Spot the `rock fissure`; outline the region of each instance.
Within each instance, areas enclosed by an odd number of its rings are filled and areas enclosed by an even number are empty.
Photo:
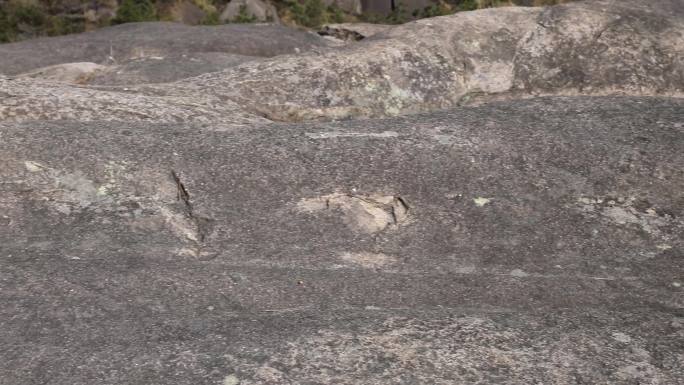
[[[195,235],[196,252],[199,256],[206,238],[206,233],[203,227],[204,219],[198,216],[195,212],[190,195],[185,185],[181,179],[180,173],[172,169],[171,174],[177,188],[177,200],[181,202],[184,208],[184,211],[189,220],[194,224],[196,236]]]

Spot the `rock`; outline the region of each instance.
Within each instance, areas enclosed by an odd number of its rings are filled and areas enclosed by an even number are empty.
[[[133,85],[149,83],[162,83],[171,82],[211,72],[219,71],[251,61],[261,59],[257,57],[222,53],[195,53],[179,55],[157,56],[134,59],[118,65],[108,67],[107,70],[97,72],[87,79],[87,84],[98,85]]]
[[[115,18],[118,8],[118,0],[96,0],[80,5],[82,9],[85,20],[85,31],[91,31],[95,30],[103,25],[105,25]]]
[[[425,19],[398,26],[355,44],[300,56],[259,62],[250,68],[239,67],[178,83],[184,93],[189,89],[209,89],[221,97],[240,101],[241,105],[272,120],[285,121],[326,120],[356,117],[380,117],[440,109],[458,105],[537,95],[617,94],[681,96],[684,89],[684,37],[680,32],[684,27],[683,18],[638,11],[638,5],[623,4],[605,11],[601,2],[571,3],[549,8],[501,8],[462,13],[433,19]]]
[[[219,19],[223,22],[231,22],[237,20],[241,14],[241,9],[245,10],[247,16],[253,17],[255,21],[268,22],[279,22],[279,20],[276,8],[270,3],[260,0],[231,0],[221,14]]]
[[[305,52],[329,45],[325,40],[313,34],[276,25],[247,25],[189,26],[177,23],[163,22],[145,23],[131,23],[100,29],[89,33],[37,39],[0,45],[0,74],[13,75],[56,64],[88,61],[100,64],[112,64],[142,57],[214,52],[250,56],[270,57],[288,53]]]
[[[329,7],[334,6],[343,11],[355,15],[361,15],[363,11],[362,0],[323,0],[324,6]]]
[[[677,383],[684,368],[681,356],[682,324],[677,311],[682,305],[681,272],[684,243],[684,101],[674,97],[538,97],[387,119],[298,124],[279,123],[243,128],[218,124],[79,121],[80,115],[61,121],[0,122],[0,343],[0,369],[7,384],[229,384],[541,383]],[[611,214],[616,208],[630,215],[627,222]],[[357,219],[383,219],[372,227]],[[487,197],[489,202],[478,207],[473,199]]]
[[[363,39],[388,30],[392,28],[390,25],[363,23],[341,23],[339,24],[329,24],[322,27],[318,33],[323,36],[331,36],[344,41],[358,41]]]
[[[362,0],[362,8],[363,12],[368,14],[375,15],[387,15],[391,13],[393,9],[392,1],[380,0]]]
[[[573,3],[551,8],[500,8],[424,20],[367,33],[350,25],[338,29],[364,35],[363,40],[333,43],[313,34],[271,25],[188,26],[168,24],[132,24],[79,35],[0,45],[0,184],[0,383],[7,384],[459,384],[678,383],[682,371],[682,253],[684,249],[684,126],[682,14],[676,0]]]
[[[251,62],[164,85],[127,87],[124,94],[161,100],[191,99],[200,104],[212,105],[221,99],[246,113],[273,121],[297,121],[384,117],[450,108],[455,106],[544,95],[589,95],[682,96],[684,91],[684,35],[684,16],[660,13],[635,1],[617,3],[599,2],[570,3],[548,8],[495,8],[421,20],[387,29],[357,43],[332,46],[319,37],[278,26],[260,26],[180,27],[187,29],[188,42],[163,40],[142,44],[125,43],[133,50],[117,55],[118,60],[149,56],[164,56],[168,52],[179,53],[216,51],[254,56],[282,53],[300,53]],[[0,118],[16,120],[29,119],[16,106],[31,102],[47,109],[42,114],[47,117],[60,115],[51,101],[55,93],[35,94],[30,84],[5,80],[6,89],[18,96],[0,101]],[[86,93],[82,88],[72,93],[62,86],[57,93],[86,116],[101,116],[99,111],[90,112],[90,101],[79,99]],[[39,62],[66,56],[62,53],[50,58],[3,55],[2,59],[19,67],[18,58]],[[219,115],[217,123],[233,121],[231,117],[210,113],[197,118],[205,123]],[[37,47],[39,43],[26,43],[3,48],[8,53]],[[136,26],[162,34],[169,25],[157,27],[144,24]],[[112,109],[118,108],[111,88],[105,97]],[[72,38],[78,43],[90,37],[86,33]],[[238,33],[231,35],[219,35],[225,28]],[[204,33],[216,40],[200,40]],[[254,36],[252,40],[239,40],[239,36]],[[100,91],[90,88],[86,94],[93,95]],[[112,35],[116,29],[108,29],[103,35]],[[124,109],[128,108],[130,100],[123,100]],[[71,44],[67,47],[81,47],[85,45]],[[190,31],[204,32],[190,36]]]
[[[22,78],[12,80],[0,77],[0,121],[43,120],[117,121],[142,121],[152,123],[190,122],[201,123],[217,123],[241,125],[256,125],[270,122],[269,120],[248,111],[233,102],[211,97],[199,97],[191,93],[184,96],[155,95],[153,90],[145,94],[130,91],[127,87],[116,88],[105,86],[100,88],[76,87],[68,85]]]
[[[173,18],[173,20],[179,21],[184,23],[193,25],[198,24],[207,16],[207,13],[193,2],[186,0],[184,1],[177,1],[171,8],[169,13]]]
[[[19,78],[31,78],[51,81],[71,83],[81,84],[86,83],[99,71],[104,71],[107,67],[95,63],[87,62],[80,62],[78,63],[67,63],[55,65],[39,69],[26,73],[18,75]]]

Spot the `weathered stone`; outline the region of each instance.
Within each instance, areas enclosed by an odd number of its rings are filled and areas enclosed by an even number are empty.
[[[168,122],[193,122],[204,123],[219,122],[227,124],[252,125],[270,121],[246,110],[235,103],[214,97],[205,97],[199,98],[192,94],[175,96],[155,95],[153,91],[145,94],[129,91],[127,87],[114,88],[110,87],[95,88],[79,87],[24,78],[12,80],[0,76],[0,121],[41,120],[122,121]]]
[[[255,19],[255,21],[270,22],[278,22],[279,18],[275,6],[267,2],[260,0],[231,0],[223,11],[220,16],[220,20],[224,22],[230,22],[238,19],[243,8],[246,15]]]
[[[682,255],[684,248],[684,102],[680,99],[581,96],[509,101],[390,119],[307,124],[272,124],[253,129],[183,123],[42,121],[0,123],[0,371],[6,384],[308,384],[595,383],[677,383],[683,370]]]
[[[37,39],[14,43],[0,45],[0,74],[13,75],[56,64],[79,62],[93,62],[99,64],[108,64],[117,63],[141,57],[175,55],[214,52],[253,56],[271,57],[277,55],[307,51],[326,46],[327,42],[314,34],[275,25],[247,25],[189,26],[178,23],[162,22],[152,23],[130,23],[82,34]]]
[[[259,57],[220,53],[191,53],[191,54],[145,57],[131,60],[95,73],[88,78],[88,84],[99,85],[128,85],[148,83],[161,83],[170,82],[195,76],[210,72],[216,72],[248,62],[260,59]]]
[[[207,13],[193,2],[188,0],[181,1],[177,1],[172,7],[169,12],[173,19],[174,20],[193,25],[198,24],[207,16]]]
[[[332,6],[336,7],[345,12],[356,15],[360,15],[363,11],[362,4],[362,0],[323,0],[323,3],[328,7]]]
[[[399,26],[358,43],[318,54],[311,54],[256,63],[249,68],[240,67],[183,81],[178,85],[185,93],[189,89],[211,89],[212,93],[233,100],[270,119],[283,121],[339,119],[353,117],[377,117],[439,109],[457,105],[505,98],[552,94],[572,95],[577,94],[615,94],[680,96],[684,91],[684,53],[683,18],[639,11],[637,6],[614,6],[610,12],[603,10],[604,3],[592,3],[574,3],[548,8],[510,8],[490,9],[419,21]]]
[[[229,26],[194,28],[163,23],[130,25],[74,36],[0,46],[0,118],[0,384],[76,385],[107,384],[497,384],[677,384],[684,369],[683,268],[684,232],[684,98],[665,98],[682,95],[682,16],[675,0],[627,2],[589,2],[544,9],[496,9],[425,20],[365,34],[363,40],[332,43],[312,34],[274,26]],[[272,120],[324,119],[382,117],[338,122],[278,123]],[[54,75],[77,66],[76,76]],[[649,97],[591,96],[603,94],[645,95]]]
[[[323,26],[318,33],[324,36],[332,36],[344,41],[358,41],[363,39],[388,30],[393,27],[389,25],[365,23],[342,23],[340,24],[330,24]]]
[[[392,10],[392,0],[362,0],[362,8],[364,13],[374,15],[388,15]]]
[[[118,0],[94,0],[81,5],[85,22],[85,31],[92,31],[100,27],[111,20],[115,17],[118,9]]]
[[[542,95],[639,95],[682,96],[684,92],[684,19],[681,14],[658,12],[653,6],[634,1],[612,2],[597,1],[566,4],[547,8],[501,8],[462,13],[400,25],[376,34],[357,43],[317,49],[311,47],[329,45],[322,39],[302,32],[295,41],[312,41],[309,52],[300,51],[296,43],[287,44],[287,34],[276,38],[277,31],[289,31],[283,27],[267,26],[259,43],[269,47],[268,52],[303,52],[299,54],[251,62],[169,84],[127,88],[126,93],[160,100],[186,98],[201,104],[211,104],[220,100],[260,117],[275,121],[329,120],[389,116],[443,109],[459,105]],[[30,84],[6,80],[7,91],[18,95],[11,99],[0,100],[0,118],[16,120],[30,119],[17,111],[16,106],[34,102],[46,110],[45,117],[58,115],[40,95],[31,95]],[[99,116],[99,112],[89,113],[88,102],[80,99],[84,92],[82,88],[72,93],[56,90],[85,116]],[[242,54],[264,52],[264,47],[241,40],[239,45],[216,50]],[[203,41],[189,50],[208,50],[214,45]],[[161,49],[148,49],[137,56],[156,56]],[[117,99],[111,97],[113,90],[107,88],[107,98],[115,110]],[[218,122],[230,122],[231,118],[223,115],[208,114],[221,117]],[[177,52],[185,49],[183,44],[172,51]],[[210,117],[202,116],[200,121],[211,121]],[[100,92],[90,88],[88,95]],[[123,57],[136,57],[132,52]]]
[[[107,66],[100,65],[89,62],[81,62],[79,63],[67,63],[55,65],[31,71],[17,76],[19,78],[30,78],[61,82],[81,84],[86,83],[98,72],[107,69]]]

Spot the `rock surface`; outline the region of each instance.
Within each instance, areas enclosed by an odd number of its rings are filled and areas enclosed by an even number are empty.
[[[223,26],[219,28],[143,24],[51,40],[5,45],[0,67],[9,74],[31,63],[64,60],[86,60],[98,63],[106,59],[109,36],[164,36],[160,40],[140,38],[114,50],[119,60],[172,53],[217,51],[222,53],[259,56],[293,53],[188,78],[172,84],[128,88],[120,102],[113,95],[116,90],[108,89],[105,96],[112,109],[128,109],[128,96],[133,93],[142,98],[190,98],[201,104],[212,104],[217,100],[236,105],[255,116],[275,121],[333,120],[341,119],[390,116],[442,109],[460,105],[543,95],[638,95],[682,96],[684,92],[684,21],[682,14],[665,12],[636,1],[616,2],[598,1],[573,3],[546,8],[496,8],[422,20],[392,28],[355,43],[332,47],[321,37],[276,26]],[[50,108],[55,93],[34,94],[27,83],[4,80],[4,89],[14,97],[0,100],[0,119],[29,120],[33,115],[19,114],[13,106],[37,103],[46,119],[60,114]],[[58,92],[72,109],[82,111],[84,116],[98,116],[80,90],[71,93],[61,84]],[[27,53],[58,41],[66,49],[47,59],[38,55],[28,59]],[[220,114],[217,123],[232,120]],[[98,44],[71,44],[94,40]],[[212,120],[211,116],[201,116],[198,121]],[[136,29],[143,29],[147,34],[135,33]],[[89,95],[99,92],[91,88]]]
[[[330,24],[323,26],[318,33],[324,36],[331,36],[344,41],[358,41],[371,36],[387,31],[393,27],[390,25],[363,23],[341,23],[339,24]]]
[[[69,63],[59,64],[37,69],[29,72],[18,75],[19,78],[28,78],[46,80],[50,81],[80,84],[90,82],[91,78],[98,72],[103,71],[108,68],[105,66],[90,62],[79,62],[75,63]]]
[[[204,123],[216,122],[239,125],[269,123],[269,120],[251,113],[233,102],[210,96],[198,97],[192,93],[173,95],[156,95],[152,92],[142,94],[130,91],[125,87],[114,89],[104,86],[100,89],[73,86],[52,82],[40,81],[28,78],[10,80],[0,77],[0,121],[69,120],[92,121],[121,121],[157,123],[183,122]]]
[[[243,9],[244,9],[245,15],[254,18],[255,21],[268,22],[278,22],[279,20],[277,9],[271,3],[260,0],[231,0],[223,11],[220,16],[220,20],[224,22],[229,22],[238,20]]]
[[[82,34],[36,39],[15,43],[0,45],[0,74],[14,75],[50,65],[74,62],[93,62],[99,64],[109,64],[142,57],[214,52],[252,56],[270,57],[290,53],[302,52],[326,46],[327,42],[313,34],[276,25],[248,25],[234,24],[215,26],[191,26],[167,22],[123,24]]]
[[[0,123],[0,255],[3,267],[0,271],[0,384],[314,384],[593,383],[677,383],[683,370],[684,322],[681,281],[684,228],[684,104],[680,98],[568,97],[512,101],[393,119],[297,125],[276,123],[253,131],[215,125],[53,122]]]
[[[336,7],[343,11],[354,15],[358,15],[362,14],[363,10],[362,0],[322,0],[323,4],[327,7]]]
[[[684,126],[682,14],[674,1],[626,2],[587,2],[548,8],[502,8],[423,20],[374,32],[360,40],[334,43],[317,35],[273,25],[204,27],[142,23],[73,36],[0,45],[0,194],[0,385],[33,384],[69,385],[422,384],[680,384],[684,368]]]
[[[87,80],[87,84],[100,85],[121,85],[130,84],[163,83],[179,80],[211,72],[215,72],[236,66],[240,64],[260,59],[259,57],[217,52],[209,52],[205,53],[199,53],[175,55],[144,57],[130,60],[126,62],[111,66],[92,74]]]

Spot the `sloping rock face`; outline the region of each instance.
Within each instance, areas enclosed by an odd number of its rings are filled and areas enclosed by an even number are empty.
[[[269,25],[194,28],[163,23],[128,25],[81,35],[0,46],[0,183],[0,385],[33,384],[70,385],[117,384],[182,385],[291,384],[680,384],[684,367],[684,258],[684,99],[682,93],[683,16],[674,0],[575,3],[551,8],[505,8],[460,14],[371,31],[360,40],[333,42],[316,34]]]
[[[201,52],[189,54],[174,54],[163,56],[146,56],[131,59],[111,65],[102,65],[90,62],[66,63],[40,68],[36,70],[16,75],[16,78],[29,78],[55,82],[78,84],[103,85],[135,85],[153,83],[166,83],[211,72],[220,71],[247,62],[261,59],[260,57],[239,55],[219,52]]]
[[[300,52],[326,46],[326,42],[313,34],[276,25],[246,25],[234,24],[215,26],[189,26],[177,23],[163,22],[152,23],[130,23],[81,34],[31,40],[15,43],[0,45],[0,74],[14,75],[50,65],[74,62],[94,62],[98,64],[111,64],[144,57],[214,52],[252,56],[269,57],[284,54]]]
[[[48,60],[85,60],[99,62],[107,59],[110,36],[143,36],[112,52],[127,52],[120,57],[165,56],[159,52],[182,52],[186,49],[261,56],[289,53],[294,54],[244,64],[182,80],[174,84],[127,88],[121,107],[112,100],[113,108],[125,108],[127,94],[135,93],[144,97],[191,97],[195,100],[216,99],[236,104],[254,115],[276,121],[332,120],[365,117],[379,117],[421,112],[495,100],[546,95],[646,95],[681,96],[684,91],[684,20],[681,13],[669,13],[638,1],[616,2],[597,1],[573,3],[547,8],[496,8],[422,20],[392,28],[356,43],[330,47],[326,40],[303,32],[291,32],[283,27],[271,26],[252,27],[226,26],[220,28],[161,25],[153,28],[146,24],[71,37],[5,46],[2,67],[9,74],[25,67],[23,62],[48,64],[45,58],[28,59],[16,52],[34,52],[42,44],[60,42],[69,47]],[[0,118],[9,119],[8,102],[26,104],[21,95],[0,101]],[[24,84],[7,80],[5,86],[10,94],[30,95]],[[76,92],[73,98],[65,92],[68,103],[84,110],[84,115],[94,114]],[[93,49],[91,44],[66,44],[67,40],[88,41],[91,37],[100,42]],[[244,27],[242,35],[227,33]],[[25,116],[15,113],[11,119],[22,120]],[[159,41],[144,36],[164,36]],[[46,116],[55,115],[54,111],[45,111]],[[135,28],[143,29],[146,33],[137,33]],[[30,100],[42,98],[36,94]]]
[[[394,119],[311,124],[275,124],[251,130],[218,125],[158,124],[123,122],[5,122],[0,124],[0,259],[0,367],[2,384],[233,384],[540,383],[677,383],[683,370],[682,255],[684,248],[684,103],[680,98],[558,97],[504,102]]]
[[[390,25],[363,23],[342,23],[340,24],[328,24],[322,27],[318,34],[325,36],[332,36],[340,40],[353,41],[357,41],[388,30],[393,27]]]
[[[397,27],[356,44],[320,55],[299,57],[291,60],[260,63],[253,68],[238,68],[185,81],[183,87],[198,86],[204,88],[211,84],[213,91],[256,110],[272,119],[285,121],[318,119],[322,120],[363,116],[376,117],[437,109],[478,101],[545,94],[594,94],[681,95],[684,90],[684,19],[644,10],[630,5],[609,7],[607,2],[569,4],[548,8],[514,8],[492,9],[418,21]]]
[[[91,77],[96,73],[107,69],[107,67],[90,62],[78,62],[74,63],[68,63],[45,67],[19,75],[19,77],[28,78],[34,78],[51,81],[80,84],[88,82],[90,77]]]
[[[231,102],[214,97],[199,98],[193,95],[159,96],[152,93],[144,94],[128,92],[125,87],[118,90],[97,89],[82,87],[75,87],[52,82],[40,82],[30,78],[11,80],[0,77],[0,99],[3,104],[0,108],[0,121],[69,120],[94,121],[121,121],[159,123],[182,122],[205,123],[220,122],[226,124],[245,125],[271,122],[260,117]]]
[[[211,72],[216,72],[248,62],[261,59],[260,57],[240,55],[220,52],[203,52],[188,54],[174,54],[162,56],[152,56],[142,57],[107,67],[99,71],[91,72],[84,83],[95,85],[133,85],[149,83],[165,83],[183,79]]]

